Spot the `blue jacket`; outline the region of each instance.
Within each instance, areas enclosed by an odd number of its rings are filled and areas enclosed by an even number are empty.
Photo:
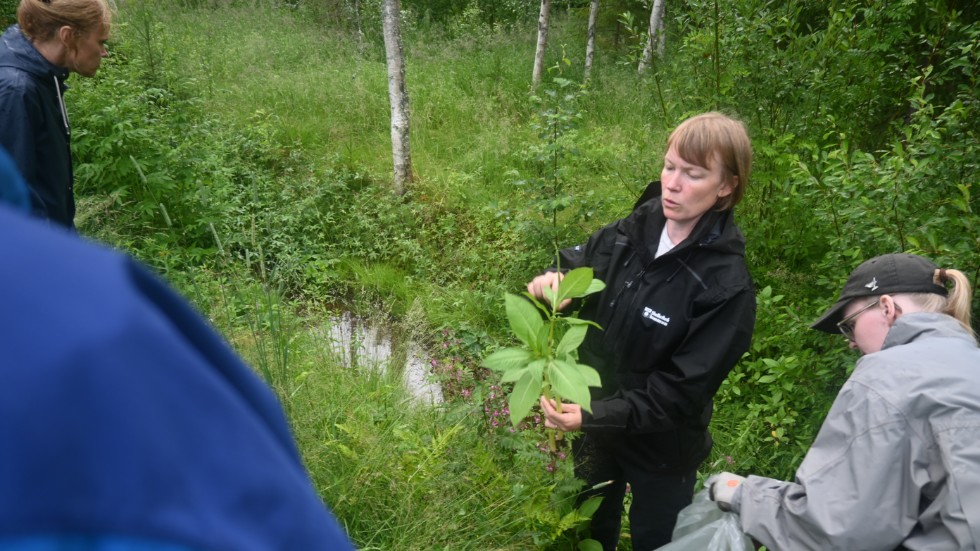
[[[30,206],[29,196],[26,185],[14,165],[12,160],[2,146],[0,146],[0,203],[6,204],[13,207],[17,210],[25,211],[29,212]]]
[[[8,151],[28,185],[34,214],[70,228],[74,228],[73,171],[70,150],[70,129],[63,98],[68,70],[53,65],[42,56],[20,30],[19,26],[13,24],[0,38],[0,145]]]
[[[0,205],[0,406],[0,549],[70,549],[82,551],[124,549],[183,551],[192,550],[350,550],[351,544],[317,495],[299,457],[283,413],[273,394],[186,302],[130,258],[39,223]]]

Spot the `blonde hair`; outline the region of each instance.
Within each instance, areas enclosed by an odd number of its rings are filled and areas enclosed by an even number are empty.
[[[45,42],[52,39],[63,26],[71,27],[73,39],[76,40],[91,33],[109,29],[111,24],[111,11],[104,0],[21,0],[17,12],[18,22],[22,32],[33,42]]]
[[[718,112],[708,112],[690,118],[681,123],[670,135],[667,141],[667,149],[674,147],[678,155],[687,162],[707,167],[716,155],[721,164],[732,187],[732,193],[720,199],[714,208],[721,211],[731,209],[740,202],[748,185],[752,161],[752,146],[743,122]]]
[[[953,283],[947,297],[934,293],[910,293],[904,294],[925,311],[943,313],[951,316],[958,320],[965,329],[975,336],[971,323],[971,313],[972,291],[968,277],[961,271],[953,269],[936,269],[933,278],[934,283],[945,287],[947,283]]]

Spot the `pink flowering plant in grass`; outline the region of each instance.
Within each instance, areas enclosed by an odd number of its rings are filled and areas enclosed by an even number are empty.
[[[515,384],[508,400],[511,424],[516,427],[527,417],[541,395],[554,400],[560,407],[563,400],[578,404],[586,411],[590,411],[590,387],[601,386],[599,373],[591,367],[578,362],[578,349],[585,337],[589,326],[599,327],[593,322],[559,312],[559,308],[566,300],[582,298],[602,290],[606,285],[594,277],[592,268],[584,267],[567,272],[556,290],[547,287],[544,291],[546,301],[542,301],[525,292],[522,296],[508,293],[505,297],[506,312],[511,330],[523,345],[501,349],[484,358],[482,366],[501,373],[501,382]],[[555,451],[555,433],[550,433],[551,447]]]

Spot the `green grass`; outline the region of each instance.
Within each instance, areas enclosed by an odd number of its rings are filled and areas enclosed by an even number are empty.
[[[528,85],[534,36],[530,26],[449,39],[417,29],[406,36],[416,182],[403,200],[388,193],[391,165],[385,68],[381,48],[371,36],[363,49],[346,33],[320,27],[297,12],[261,7],[201,11],[190,9],[132,13],[118,28],[120,50],[136,63],[106,69],[104,87],[134,71],[156,86],[170,87],[179,112],[181,98],[194,98],[194,112],[208,120],[215,153],[204,166],[221,168],[182,196],[183,220],[205,215],[223,242],[219,263],[199,254],[182,267],[170,244],[178,228],[161,227],[154,217],[135,230],[137,238],[95,223],[113,220],[102,201],[84,201],[98,235],[133,249],[164,272],[206,312],[281,397],[314,484],[361,549],[570,549],[575,545],[568,499],[577,485],[566,462],[550,475],[534,434],[493,427],[483,410],[494,388],[478,367],[479,357],[505,338],[503,292],[518,292],[552,255],[546,222],[531,208],[542,200],[531,181],[549,182],[548,139],[536,135],[540,109],[559,105],[580,116],[572,151],[560,163],[562,183],[583,202],[560,213],[561,242],[574,243],[625,211],[658,169],[665,135],[683,112],[674,103],[665,117],[651,79],[637,79],[631,67],[600,56],[589,91],[571,103],[547,95],[553,77],[578,78],[584,47],[572,23],[555,22],[549,65],[561,67],[537,91],[546,103],[535,103]],[[473,393],[468,400],[457,393],[446,406],[433,409],[414,406],[395,375],[342,367],[324,346],[320,328],[336,304],[386,322],[430,348],[434,360],[454,366],[441,374],[449,388]],[[94,94],[87,104],[97,106],[98,88],[84,86],[75,95]],[[470,343],[439,355],[453,337]],[[209,196],[210,211],[194,206],[198,196]],[[198,248],[215,247],[209,231]],[[152,53],[157,74],[145,74]]]
[[[561,536],[574,481],[566,463],[550,476],[532,434],[495,428],[482,407],[500,399],[478,358],[507,341],[502,294],[521,291],[527,279],[550,262],[553,231],[563,245],[579,242],[600,226],[626,213],[647,182],[657,178],[666,135],[684,116],[720,105],[748,121],[756,150],[755,171],[737,218],[749,241],[748,260],[762,293],[753,348],[721,391],[713,424],[717,445],[703,471],[742,467],[769,476],[789,477],[851,362],[838,343],[804,330],[857,258],[894,244],[891,215],[905,214],[909,236],[962,267],[976,257],[975,234],[976,193],[955,204],[956,184],[975,181],[977,150],[968,126],[976,104],[928,105],[948,119],[922,117],[896,134],[893,151],[859,155],[859,144],[836,143],[840,124],[807,108],[810,96],[793,93],[797,104],[777,104],[769,91],[785,88],[780,75],[749,70],[788,62],[761,30],[783,15],[754,11],[743,33],[723,27],[723,43],[744,49],[725,53],[724,94],[714,98],[709,26],[696,27],[684,12],[674,20],[668,57],[654,74],[638,76],[622,42],[611,43],[612,27],[605,29],[589,88],[578,90],[584,53],[582,11],[555,17],[546,66],[552,67],[534,101],[529,84],[535,36],[533,23],[492,30],[463,18],[445,28],[409,19],[404,27],[415,181],[404,198],[393,197],[386,73],[376,14],[365,14],[365,41],[360,45],[351,30],[308,10],[273,7],[281,2],[223,2],[224,8],[198,9],[149,0],[126,4],[113,29],[113,53],[97,79],[73,80],[68,100],[73,119],[81,230],[130,251],[160,271],[197,304],[282,398],[314,483],[362,549],[572,549],[576,535]],[[390,325],[394,333],[425,345],[452,400],[443,408],[414,407],[394,376],[341,367],[323,345],[321,327],[338,307]],[[572,199],[554,227],[540,211],[555,174]],[[543,112],[557,107],[578,124],[558,141],[538,135]],[[933,218],[881,194],[908,180],[908,197],[929,197]],[[836,80],[843,103],[870,92]],[[791,75],[818,74],[807,59],[793,60]],[[848,224],[831,233],[830,217],[838,214]],[[566,155],[556,168],[550,155],[558,144]],[[856,118],[849,112],[832,114],[844,125]],[[881,204],[892,204],[896,213],[881,216]],[[740,10],[748,3],[731,2],[722,9]],[[874,40],[863,57],[875,57]]]
[[[314,485],[359,549],[391,551],[421,549],[522,550],[553,546],[563,550],[574,540],[561,538],[555,527],[570,509],[571,479],[567,461],[553,475],[546,472],[547,456],[536,449],[537,438],[529,433],[512,433],[505,427],[492,427],[483,405],[501,403],[501,397],[490,398],[485,385],[460,371],[458,344],[446,334],[433,348],[446,350],[431,357],[445,367],[443,374],[475,392],[468,398],[457,397],[437,407],[420,406],[405,388],[397,365],[378,365],[362,361],[346,367],[328,343],[328,313],[314,309],[301,314],[298,305],[246,278],[222,277],[208,271],[194,271],[177,281],[278,394],[289,416],[290,425]],[[393,334],[395,348],[406,343],[403,339],[420,335],[430,339],[435,332],[411,325],[420,320],[415,312]]]

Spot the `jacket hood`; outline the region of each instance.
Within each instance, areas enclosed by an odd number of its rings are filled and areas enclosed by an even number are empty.
[[[274,394],[182,297],[133,259],[0,205],[0,256],[6,263],[0,273],[0,339],[3,349],[0,372],[0,549],[234,550],[239,551],[294,550],[353,551],[344,533],[322,502],[303,465],[281,406]],[[121,538],[155,543],[116,542]],[[19,547],[19,537],[30,541]]]
[[[677,251],[693,246],[704,248],[724,254],[730,254],[745,257],[745,238],[734,222],[733,209],[724,211],[708,211],[700,219],[689,237],[675,247]],[[636,204],[634,210],[624,221],[624,230],[634,244],[646,243],[646,246],[638,248],[637,253],[645,265],[654,260],[658,243],[645,241],[643,236],[660,235],[665,223],[660,200],[661,192],[661,182],[655,181],[650,183]]]
[[[50,80],[54,76],[62,80],[68,77],[69,71],[53,64],[41,55],[16,24],[9,27],[0,38],[0,67],[14,67],[46,80]]]
[[[926,312],[916,312],[902,315],[895,323],[888,333],[882,347],[884,349],[907,344],[925,336],[944,338],[959,338],[970,341],[976,345],[976,341],[960,324],[956,319],[945,314]]]

